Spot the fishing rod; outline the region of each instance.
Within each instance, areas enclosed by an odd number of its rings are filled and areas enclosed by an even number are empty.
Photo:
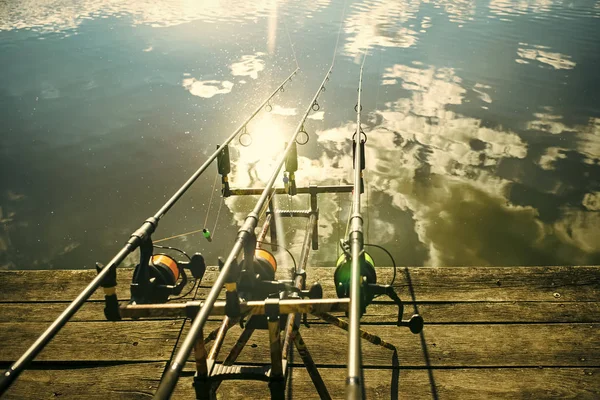
[[[291,150],[296,148],[296,141],[300,132],[304,132],[304,124],[308,116],[314,109],[320,95],[324,90],[325,84],[329,79],[335,63],[335,50],[334,57],[331,65],[319,87],[289,140],[261,194],[252,212],[248,215],[239,231],[233,248],[226,259],[211,289],[198,313],[194,318],[188,334],[171,364],[165,372],[153,399],[169,399],[175,387],[181,372],[197,341],[217,299],[224,285],[228,283],[226,289],[228,298],[236,298],[239,309],[239,301],[234,285],[230,285],[231,276],[239,255],[244,251],[244,259],[248,261],[245,265],[251,270],[256,244],[256,238],[255,231],[260,217],[265,210],[274,192],[273,186]]]
[[[97,265],[98,275],[88,285],[69,305],[23,354],[9,369],[5,371],[0,382],[0,397],[6,391],[28,365],[53,338],[96,290],[100,286],[104,286],[108,304],[112,306],[104,312],[114,317],[118,316],[118,304],[115,290],[116,282],[116,269],[126,257],[143,244],[148,242],[151,235],[156,229],[159,221],[177,202],[220,154],[222,154],[224,148],[241,132],[246,130],[246,126],[270,101],[276,94],[280,92],[298,71],[298,66],[253,112],[209,157],[198,169],[153,216],[149,218],[135,231],[131,234],[130,238],[121,250],[103,268]],[[109,304],[108,300],[109,296],[111,300]]]
[[[365,390],[362,363],[361,339],[366,339],[374,343],[360,326],[360,319],[365,312],[367,307],[377,296],[386,295],[398,306],[397,326],[404,326],[409,328],[412,333],[419,333],[423,328],[423,318],[417,314],[412,315],[408,320],[403,320],[404,306],[392,285],[394,280],[389,284],[383,285],[378,283],[373,259],[365,250],[365,246],[371,246],[383,250],[390,258],[394,267],[395,278],[395,262],[389,251],[380,245],[364,243],[363,220],[361,212],[361,194],[365,191],[363,173],[365,166],[365,145],[367,141],[367,136],[364,132],[361,124],[363,72],[368,50],[365,50],[360,69],[358,87],[357,102],[355,106],[356,116],[356,130],[352,138],[353,146],[353,176],[352,207],[350,216],[348,238],[340,243],[343,251],[337,261],[334,276],[334,282],[338,298],[350,298],[348,313],[349,322],[345,327],[348,332],[348,356],[346,388],[346,398],[350,400],[365,399]],[[383,346],[393,350],[393,346]]]
[[[364,148],[366,137],[361,128],[361,116],[362,106],[361,102],[363,70],[367,55],[366,49],[360,69],[356,111],[356,131],[353,138],[354,158],[354,172],[352,212],[350,220],[351,228],[348,238],[351,249],[351,267],[349,325],[348,356],[348,362],[346,388],[346,399],[365,399],[365,393],[363,381],[361,341],[360,334],[360,319],[362,315],[361,302],[361,264],[365,264],[363,223],[361,212],[361,195],[364,191],[363,172],[365,165]]]

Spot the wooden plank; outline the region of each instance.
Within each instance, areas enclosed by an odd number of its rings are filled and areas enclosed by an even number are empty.
[[[427,324],[452,323],[556,323],[581,322],[600,322],[600,303],[596,302],[466,302],[464,303],[417,303],[418,311],[425,319]],[[0,303],[0,322],[51,322],[67,307],[67,302],[41,302],[37,303]],[[367,312],[362,319],[363,324],[395,324],[398,309],[392,304],[375,303],[368,307]],[[103,312],[104,303],[99,301],[87,302],[74,316],[73,321],[101,321],[105,320]],[[414,312],[413,302],[405,302],[405,315],[408,316]],[[317,318],[310,316],[311,323],[318,323]],[[219,320],[216,316],[210,320]]]
[[[600,290],[600,267],[587,267],[570,266],[566,267],[451,267],[431,268],[427,267],[399,268],[394,286],[402,300],[431,301],[555,301],[559,302],[576,301],[598,301]],[[333,270],[324,268],[311,268],[308,272],[308,282],[322,282],[325,296],[334,297],[335,293],[332,283]],[[377,268],[378,283],[387,283],[391,281],[393,268]],[[415,295],[415,300],[411,295],[411,288]]]
[[[503,399],[527,398],[536,399],[597,399],[600,395],[600,368],[582,368],[518,369],[466,369],[432,370],[433,386],[428,370],[399,370],[397,385],[392,385],[392,370],[365,370],[366,394],[369,399],[394,399],[393,393],[398,393],[398,399],[433,398],[434,391],[439,399],[479,400],[484,398]],[[106,400],[119,399],[150,399],[157,388],[160,375],[164,367],[164,363],[145,363],[141,364],[100,367],[82,367],[73,369],[27,370],[6,394],[5,399],[18,400],[35,398],[88,399]],[[224,382],[217,394],[217,398],[228,399],[268,398],[268,390],[265,382]],[[290,399],[319,399],[304,368],[296,367],[292,372]],[[321,368],[321,373],[330,393],[334,399],[343,399],[345,370]],[[194,395],[191,376],[182,376],[172,398],[192,399]]]
[[[426,324],[469,323],[487,324],[492,323],[557,323],[580,322],[600,322],[600,303],[595,302],[465,302],[463,303],[417,303],[417,310],[425,320]],[[365,324],[384,323],[394,324],[397,319],[397,307],[390,304],[372,304],[367,310],[361,321]],[[415,312],[414,303],[409,302],[405,304],[405,319]]]
[[[410,288],[411,284],[418,301],[554,301],[558,302],[581,301],[597,301],[600,290],[600,267],[454,267],[432,268],[399,268],[395,286],[403,299],[411,301]],[[95,277],[95,270],[53,270],[51,271],[0,271],[0,302],[47,301],[70,301]],[[332,280],[333,268],[310,267],[308,271],[308,282],[321,282],[326,297],[335,297]],[[127,299],[129,291],[128,284],[131,278],[131,269],[121,269],[118,274],[120,284],[118,288],[120,298]],[[392,268],[377,268],[378,280],[383,283],[391,281]],[[213,281],[217,273],[215,268],[209,268],[201,286],[206,287]],[[101,289],[91,299],[103,299]]]
[[[105,322],[95,322],[85,323],[71,322],[66,325],[43,351],[35,359],[39,361],[155,361],[168,359],[181,326],[181,321],[173,320],[171,321]],[[0,361],[9,361],[16,360],[48,326],[48,324],[34,323],[1,323],[0,328],[0,340],[3,344],[0,348]]]
[[[563,324],[517,325],[490,324],[488,325],[442,325],[426,326],[422,335],[412,335],[407,329],[384,325],[374,325],[363,327],[369,332],[379,336],[396,347],[400,356],[400,365],[407,368],[432,366],[437,367],[460,367],[469,366],[486,367],[549,366],[561,367],[600,366],[600,356],[597,339],[600,335],[600,324]],[[345,366],[346,360],[347,335],[345,331],[325,325],[312,325],[309,329],[303,328],[302,333],[304,340],[316,363],[322,366]],[[256,331],[240,358],[240,362],[267,359],[268,355],[268,338],[264,331]],[[368,366],[391,367],[392,351],[369,343],[363,340],[363,365]],[[234,344],[234,335],[229,335],[223,348],[228,348]],[[232,327],[232,334],[240,330]]]
[[[6,393],[3,399],[46,399],[50,398],[69,399],[133,399],[151,399],[156,389],[165,364],[161,362],[110,366],[76,366],[72,368],[41,370],[26,370]]]
[[[21,271],[0,271],[0,302],[62,301],[72,301],[97,275],[95,270],[31,270]],[[130,268],[117,269],[117,276],[118,282],[117,293],[120,300],[129,300],[129,285],[134,271]],[[209,268],[200,286],[204,288],[211,286],[206,282],[213,283],[217,273],[217,269]],[[104,300],[104,295],[101,288],[91,296],[90,300]],[[183,294],[188,290],[189,286],[184,289]],[[200,289],[200,292],[205,293],[208,291]]]
[[[366,326],[368,331],[395,345],[398,349],[403,367],[423,367],[429,365],[439,367],[460,367],[467,366],[490,367],[521,366],[547,366],[570,367],[600,366],[600,353],[597,342],[600,332],[600,324],[588,324],[484,325],[434,325],[425,327],[424,340],[429,359],[425,359],[420,335],[413,335],[405,328],[383,325]],[[70,322],[35,360],[44,361],[159,361],[168,359],[181,325],[181,320],[172,321]],[[317,364],[325,366],[344,366],[346,361],[340,354],[345,354],[347,336],[345,331],[326,325],[313,324],[310,328],[302,328],[302,334]],[[1,323],[0,328],[0,363],[15,360],[48,325],[41,323]],[[266,331],[256,331],[240,357],[240,362],[258,362],[269,359],[268,336]],[[363,365],[386,367],[391,367],[391,351],[363,341]],[[242,329],[237,326],[232,328],[226,339],[223,352],[232,346]],[[216,322],[207,323],[206,332],[216,327]]]

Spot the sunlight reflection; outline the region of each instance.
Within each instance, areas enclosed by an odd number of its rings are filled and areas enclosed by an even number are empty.
[[[252,122],[248,127],[248,132],[251,136],[251,144],[245,147],[237,143],[233,146],[238,150],[239,154],[235,163],[236,173],[231,177],[232,186],[239,187],[249,187],[260,186],[269,177],[274,166],[285,145],[285,141],[289,133],[288,127],[282,122],[280,118],[269,113],[263,113]]]
[[[174,26],[197,20],[201,20],[208,23],[255,21],[259,18],[269,16],[273,11],[273,0],[244,1],[205,0],[200,2],[187,0],[166,0],[158,2],[151,0],[128,1],[124,0],[80,0],[76,2],[69,0],[21,0],[5,2],[0,8],[0,30],[27,29],[45,33],[76,29],[83,21],[110,17],[131,17],[133,25],[146,25],[158,28]],[[309,17],[325,8],[329,4],[329,0],[321,1],[311,3],[300,11],[298,17]]]
[[[576,64],[573,60],[572,62],[570,56],[555,52],[548,51],[551,47],[538,45],[530,45],[526,43],[519,43],[520,46],[517,50],[517,55],[522,58],[517,58],[515,62],[522,64],[526,64],[530,62],[528,60],[538,61],[540,63],[549,65],[556,69],[571,69],[575,68]]]
[[[269,54],[273,54],[275,50],[276,44],[277,24],[278,20],[277,9],[278,4],[278,0],[271,0],[270,8],[271,8],[268,19],[268,33],[267,46]]]
[[[497,16],[504,17],[516,15],[524,15],[531,12],[536,13],[542,13],[549,12],[553,3],[553,0],[531,0],[527,1],[515,0],[490,0],[489,7],[490,11]],[[490,16],[490,18],[494,18],[494,16]]]

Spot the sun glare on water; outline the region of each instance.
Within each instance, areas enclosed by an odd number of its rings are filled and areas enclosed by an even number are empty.
[[[291,134],[290,128],[274,115],[265,113],[250,124],[247,131],[250,136],[244,135],[240,136],[240,141],[243,145],[239,144],[235,145],[239,152],[239,156],[235,162],[237,171],[234,178],[236,186],[254,186],[262,184],[269,178],[277,161],[285,148],[287,138]]]

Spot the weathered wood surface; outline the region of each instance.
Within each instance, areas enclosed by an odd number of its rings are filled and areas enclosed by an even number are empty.
[[[410,285],[418,296],[418,301],[488,301],[553,301],[558,302],[581,301],[596,301],[600,287],[600,278],[597,267],[581,266],[566,267],[462,267],[440,268],[399,268],[394,285],[402,299],[410,300]],[[95,277],[96,272],[92,270],[56,270],[52,271],[0,271],[0,302],[51,301],[70,301],[75,298],[85,285]],[[320,282],[323,286],[325,297],[336,297],[331,279],[333,270],[329,268],[312,268],[308,277],[309,283]],[[124,300],[128,298],[128,286],[132,273],[132,269],[120,269],[118,273],[119,285],[119,297]],[[201,284],[201,288],[209,288],[217,273],[216,268],[209,268]],[[392,268],[377,268],[378,281],[388,283],[392,276]],[[91,299],[102,300],[102,292],[98,290]],[[200,289],[199,294],[204,294],[208,291]]]
[[[436,384],[435,393],[439,399],[544,399],[548,398],[565,399],[598,399],[598,386],[599,368],[552,368],[466,369],[435,370],[431,373]],[[85,367],[73,369],[28,370],[20,378],[19,382],[8,393],[5,399],[77,399],[82,398],[98,400],[115,399],[150,400],[158,386],[160,374],[164,368],[164,363],[143,363],[124,366]],[[364,374],[366,383],[366,393],[368,399],[392,399],[397,392],[397,399],[435,399],[428,370],[402,370],[397,373],[397,385],[392,385],[392,370],[366,370]],[[217,394],[218,399],[268,399],[267,383],[250,382],[224,382]],[[292,374],[290,396],[294,399],[318,399],[307,373],[303,368],[295,367]],[[321,368],[321,373],[330,393],[334,399],[343,399],[345,375],[341,369]],[[174,394],[173,399],[193,399],[192,378],[188,375],[182,377]],[[113,378],[101,379],[104,374]],[[35,392],[36,397],[29,397]]]
[[[398,349],[401,367],[425,367],[429,364],[436,367],[457,367],[467,365],[475,367],[536,366],[558,366],[571,367],[600,366],[600,351],[598,341],[599,323],[586,324],[452,325],[425,326],[424,335],[430,360],[425,359],[421,347],[420,336],[410,334],[408,330],[389,325],[373,325],[364,327],[370,332],[375,333]],[[59,362],[63,360],[93,362],[122,361],[156,361],[167,360],[181,327],[181,321],[124,321],[116,323],[90,322],[69,323],[35,360]],[[347,344],[346,331],[323,324],[314,324],[302,330],[302,335],[309,349],[316,349],[312,352],[315,362],[320,365],[344,367],[345,358],[340,356],[340,349],[345,350]],[[38,323],[0,324],[0,341],[4,348],[0,352],[0,362],[7,362],[18,357],[47,325]],[[268,335],[266,331],[256,331],[240,356],[238,361],[247,363],[268,358]],[[363,363],[367,366],[391,367],[392,351],[369,344],[363,344]],[[232,346],[242,329],[233,327],[224,344],[225,348]],[[217,323],[207,324],[207,331],[217,327]]]
[[[427,324],[452,324],[466,323],[477,324],[500,323],[541,323],[600,322],[600,302],[460,302],[416,303],[420,314],[427,315]],[[68,306],[68,302],[11,303],[0,303],[0,323],[9,322],[51,322]],[[381,302],[374,302],[368,309],[362,320],[362,324],[390,324],[395,322],[397,314],[397,308],[390,304]],[[104,303],[99,301],[85,303],[71,321],[105,321],[103,311]],[[414,303],[408,300],[405,304],[405,312],[414,312]],[[319,321],[316,317],[308,316],[312,324]],[[217,320],[219,317],[211,317],[210,320]],[[465,315],[470,317],[465,321]]]
[[[417,308],[427,323],[422,335],[411,335],[407,329],[394,326],[396,308],[384,300],[372,305],[363,319],[363,328],[398,347],[399,367],[393,368],[391,351],[363,342],[363,357],[368,398],[444,399],[521,398],[565,398],[600,399],[600,267],[489,267],[459,268],[401,268],[394,285],[405,302],[405,315]],[[108,322],[103,320],[102,292],[98,291],[36,360],[7,393],[9,399],[43,398],[140,399],[151,398],[182,327],[183,319]],[[20,355],[94,276],[95,271],[0,271],[0,363],[4,368]],[[341,330],[311,318],[311,327],[300,330],[334,398],[342,398],[345,376],[346,333]],[[268,389],[265,383],[237,382],[223,384],[219,391],[219,398],[268,398]],[[291,386],[291,398],[313,399],[317,396],[298,355],[294,353]],[[240,362],[268,362],[267,332],[257,331],[240,356]],[[308,282],[321,281],[326,296],[334,297],[330,268],[310,268]],[[193,398],[190,361],[173,398]],[[119,272],[119,296],[126,300],[131,270],[124,269]],[[199,287],[199,298],[204,297],[217,272],[212,267]],[[223,352],[234,342],[241,330],[235,326],[227,337]],[[385,283],[391,279],[391,269],[378,269],[378,279]],[[208,325],[216,328],[218,321],[214,317]],[[392,385],[394,375],[399,384]]]

